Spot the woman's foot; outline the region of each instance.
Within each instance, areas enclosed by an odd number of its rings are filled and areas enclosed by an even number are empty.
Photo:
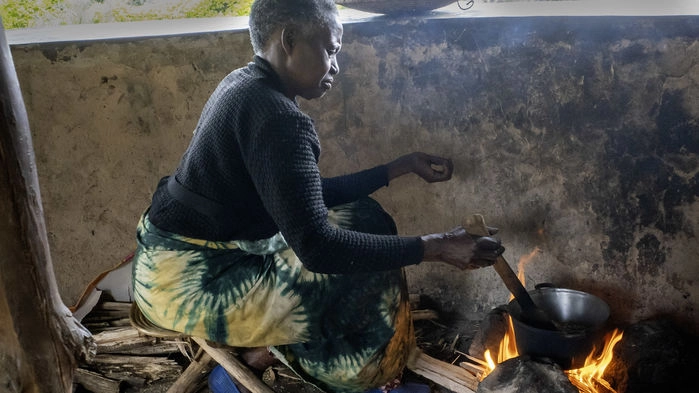
[[[257,371],[264,371],[269,367],[277,363],[278,359],[269,351],[267,347],[257,347],[253,348],[246,348],[240,355],[243,361],[251,368]]]

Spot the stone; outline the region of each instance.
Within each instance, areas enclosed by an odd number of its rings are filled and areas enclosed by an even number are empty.
[[[506,361],[498,365],[495,370],[484,379],[479,385],[476,393],[579,393],[578,389],[572,384],[559,366],[554,363],[547,363],[537,359],[533,359],[526,356],[520,356]]]
[[[684,332],[674,323],[667,319],[655,319],[642,321],[631,325],[624,330],[624,336],[614,349],[614,357],[605,374],[605,379],[621,393],[681,392],[696,384],[694,376],[699,368],[699,339]]]

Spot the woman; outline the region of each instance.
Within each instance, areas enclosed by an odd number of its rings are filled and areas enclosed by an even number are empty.
[[[448,180],[452,174],[452,161],[418,152],[406,155],[386,164],[344,177],[322,178],[316,165],[321,150],[312,120],[298,109],[297,96],[310,100],[321,97],[330,89],[339,70],[336,55],[340,51],[343,29],[333,0],[255,0],[250,11],[250,35],[255,54],[254,61],[226,76],[206,103],[191,142],[174,174],[160,181],[150,206],[139,222],[137,237],[139,243],[133,270],[135,301],[149,320],[162,327],[238,347],[266,347],[307,381],[334,392],[360,392],[383,385],[400,375],[414,342],[402,267],[425,261],[443,261],[464,270],[490,265],[503,250],[496,241],[487,237],[477,243],[461,228],[449,232],[412,237],[398,236],[393,220],[368,195],[403,174],[414,173],[430,183]]]

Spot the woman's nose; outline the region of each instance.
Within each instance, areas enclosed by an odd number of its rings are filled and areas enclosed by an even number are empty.
[[[339,73],[339,66],[336,58],[334,58],[331,63],[330,74],[335,75]]]

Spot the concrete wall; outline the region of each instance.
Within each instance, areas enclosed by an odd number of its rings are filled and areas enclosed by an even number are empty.
[[[413,235],[450,229],[472,213],[483,213],[489,225],[498,226],[511,266],[524,256],[534,255],[525,269],[528,288],[542,281],[597,294],[611,304],[615,321],[629,322],[666,313],[699,332],[699,248],[695,235],[699,228],[699,157],[699,17],[552,17],[375,19],[346,25],[337,86],[324,99],[300,103],[316,120],[323,147],[321,170],[330,176],[375,165],[416,149],[452,157],[457,168],[451,182],[428,185],[413,177],[403,177],[375,195],[395,217],[401,233]],[[134,228],[159,178],[172,171],[189,139],[201,109],[210,92],[227,72],[248,62],[251,56],[247,33],[243,30],[145,39],[14,45],[13,53],[31,124],[57,279],[66,303],[72,304],[92,277],[119,262],[134,249]],[[435,297],[445,309],[465,318],[480,318],[481,313],[507,301],[509,293],[491,268],[467,273],[434,263],[408,268],[411,291]]]

